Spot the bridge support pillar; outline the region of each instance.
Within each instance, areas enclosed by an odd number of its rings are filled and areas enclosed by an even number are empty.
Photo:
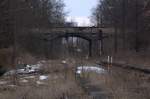
[[[97,40],[90,40],[89,45],[89,56],[92,57],[96,57],[100,55],[99,46],[99,41]]]

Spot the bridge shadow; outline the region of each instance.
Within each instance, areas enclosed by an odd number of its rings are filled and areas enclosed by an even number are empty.
[[[89,51],[90,41],[89,39],[85,39],[77,36],[69,36],[63,35],[65,36],[58,36],[58,37],[47,42],[48,43],[47,46],[47,54],[45,55],[48,55],[48,58],[60,58],[75,57],[73,58],[79,57],[77,58],[82,57],[89,57],[89,53],[90,53]]]

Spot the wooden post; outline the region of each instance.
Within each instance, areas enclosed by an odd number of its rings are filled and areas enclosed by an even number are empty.
[[[113,61],[113,57],[112,56],[108,56],[107,59],[107,66],[109,71],[110,69],[111,65],[112,67]]]
[[[110,56],[107,57],[107,63],[108,69],[109,71],[110,63]]]

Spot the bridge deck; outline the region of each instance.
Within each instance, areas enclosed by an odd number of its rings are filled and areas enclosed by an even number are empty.
[[[103,33],[105,33],[109,34],[113,31],[112,28],[108,28],[94,27],[52,27],[54,28],[44,29],[33,29],[31,30],[35,32],[46,33],[100,33],[98,32],[103,31]]]

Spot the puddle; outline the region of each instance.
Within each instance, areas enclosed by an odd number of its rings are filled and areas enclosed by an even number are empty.
[[[79,76],[78,79],[79,78],[78,80],[80,84],[80,85],[83,89],[84,90],[89,94],[89,96],[93,97],[93,99],[107,99],[106,94],[105,96],[106,93],[97,85],[95,85],[89,81],[92,81],[88,79],[91,79],[83,76]],[[99,75],[101,74],[105,74],[108,72],[106,70],[101,67],[99,66],[101,65],[98,65],[94,66],[81,66],[77,67],[77,69],[76,73],[79,75],[81,74],[82,75],[82,73],[87,72],[89,73],[90,71],[90,73],[93,72]]]
[[[104,69],[97,66],[80,66],[78,67],[77,68],[76,74],[77,72],[77,74],[81,74],[83,72],[94,72],[99,74],[106,73],[106,71]]]

